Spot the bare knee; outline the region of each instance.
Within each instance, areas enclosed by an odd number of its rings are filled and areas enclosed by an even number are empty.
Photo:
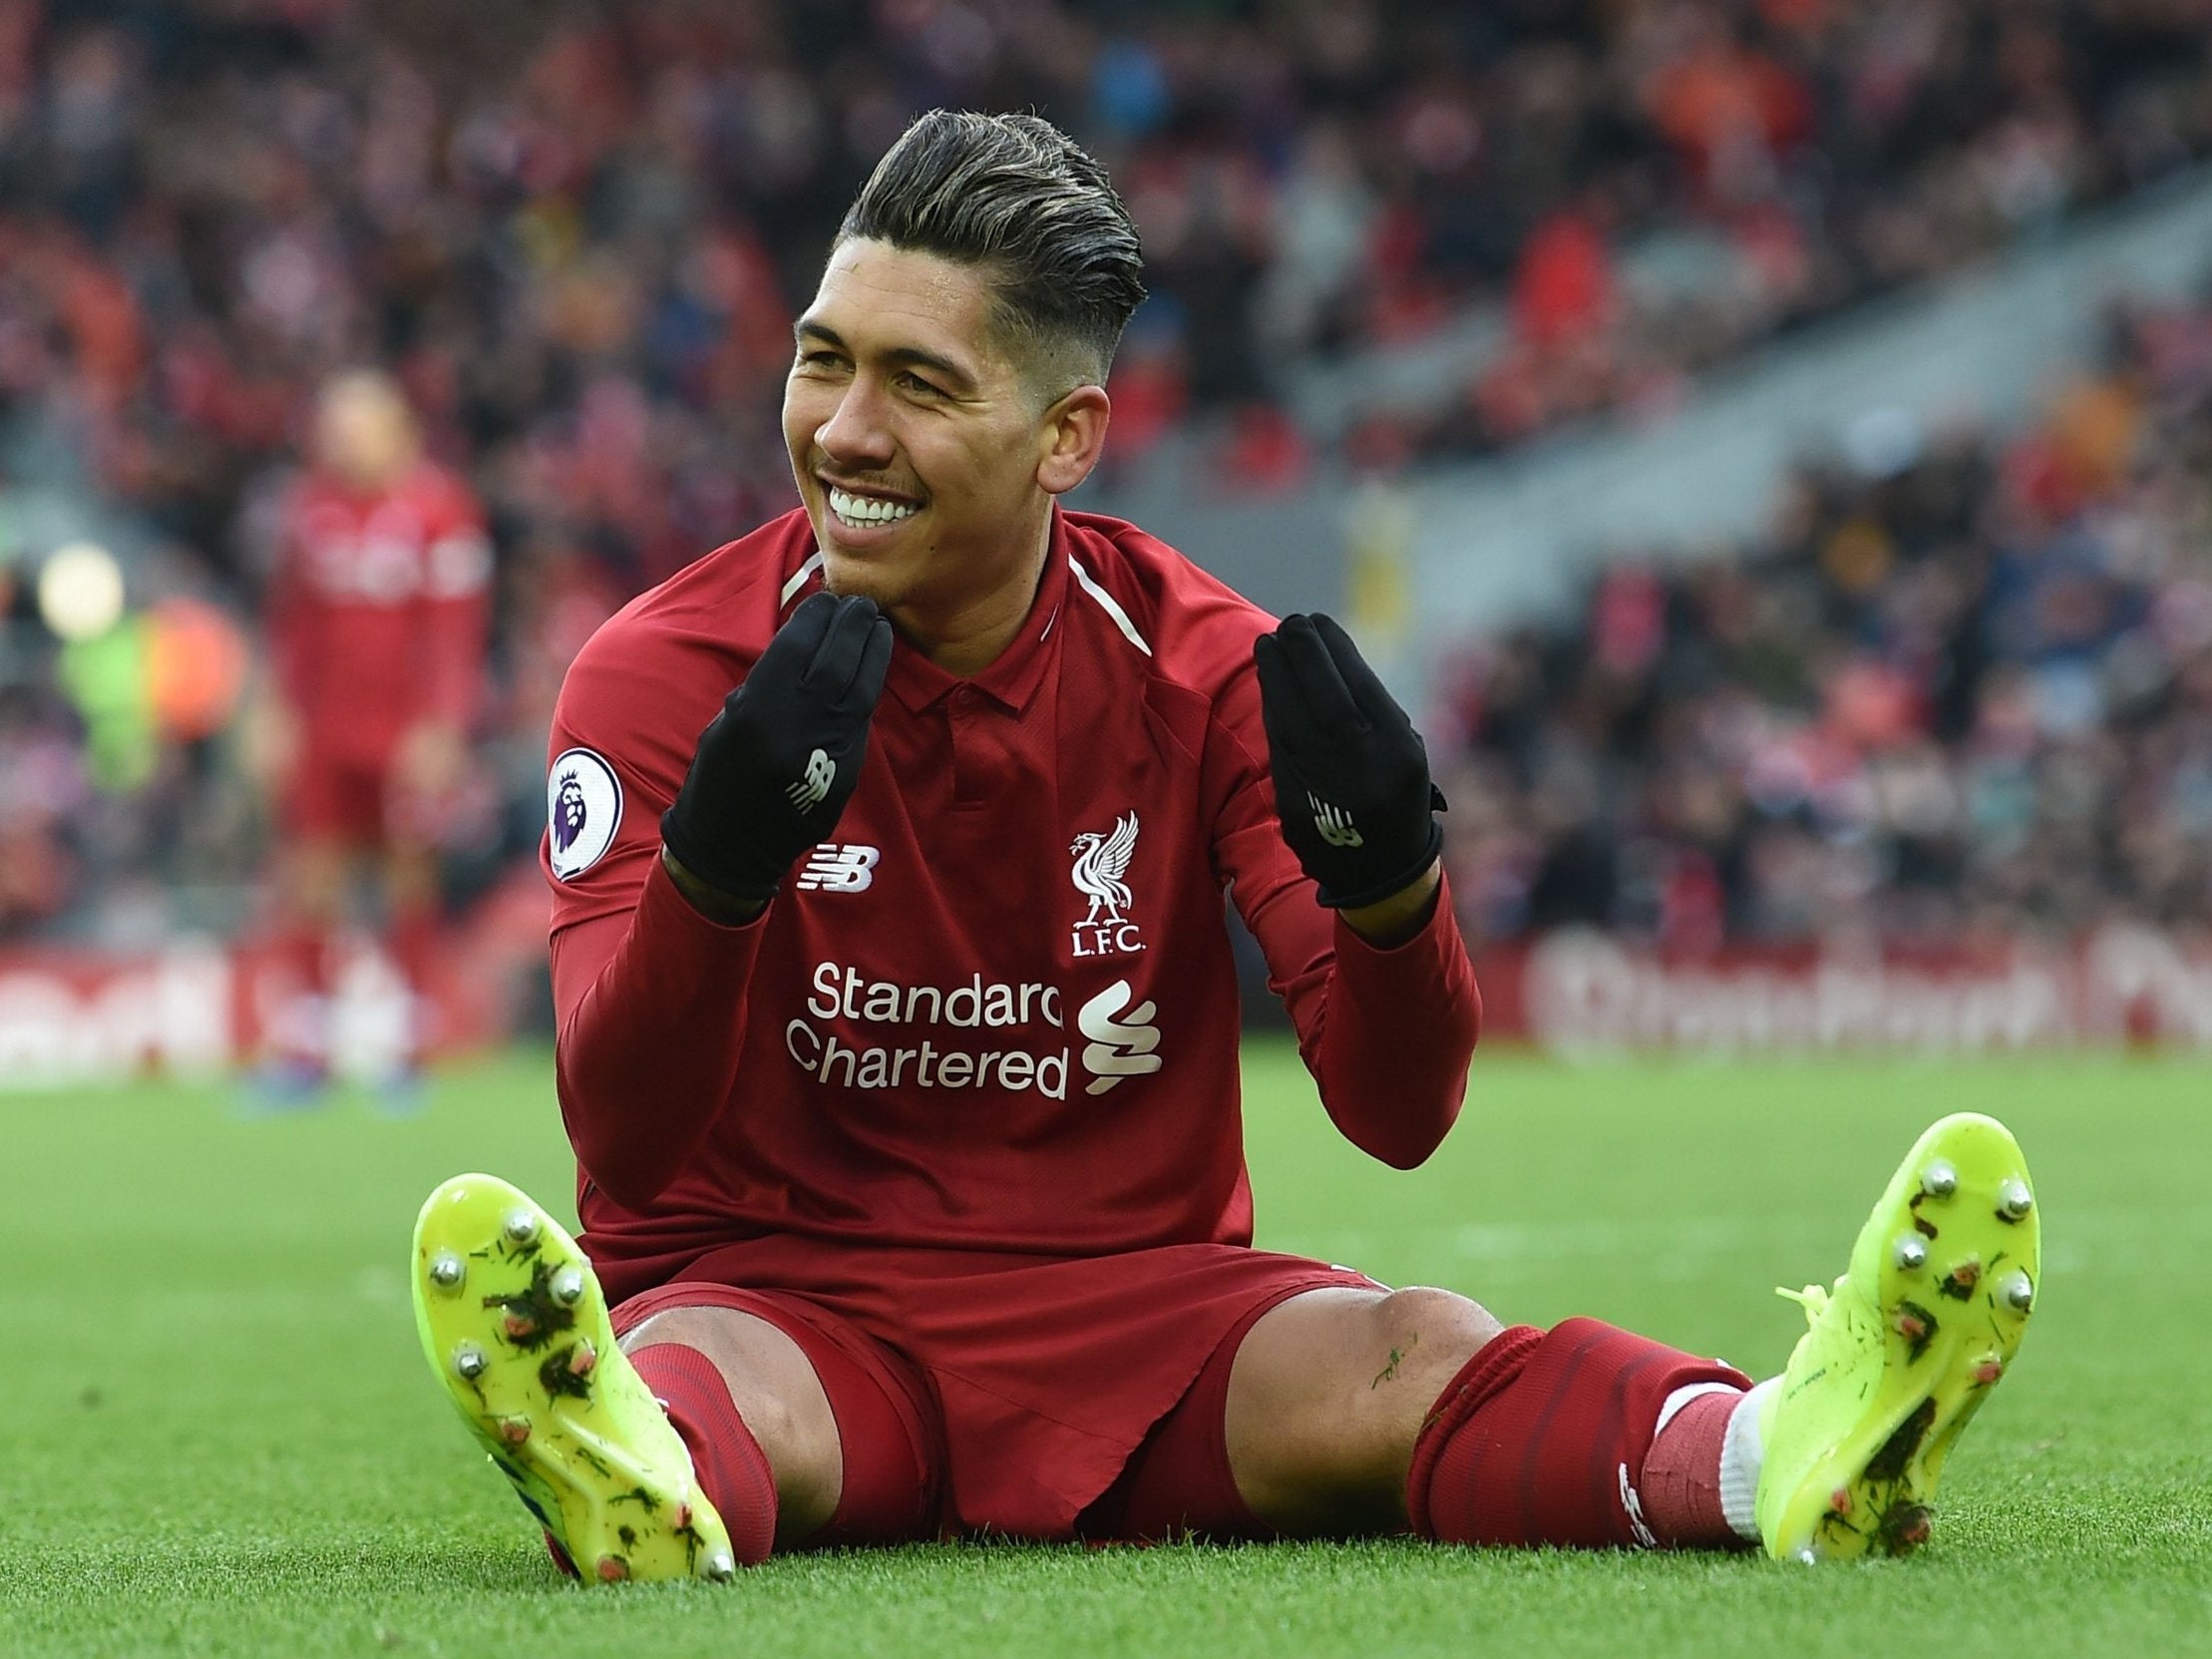
[[[843,1492],[842,1446],[827,1394],[803,1351],[789,1335],[757,1316],[721,1307],[678,1307],[652,1314],[621,1341],[625,1354],[660,1343],[680,1344],[705,1356],[721,1374],[740,1418],[766,1456],[778,1493],[777,1545],[782,1548],[804,1540],[830,1519]]]
[[[1389,1387],[1402,1396],[1419,1396],[1419,1415],[1424,1416],[1454,1375],[1504,1328],[1488,1311],[1467,1297],[1433,1287],[1409,1287],[1388,1292],[1369,1306],[1371,1352],[1380,1359],[1368,1391],[1379,1396]],[[1386,1409],[1385,1415],[1395,1418],[1400,1413]]]
[[[1240,1351],[1232,1375],[1226,1433],[1234,1474],[1248,1502],[1269,1522],[1291,1532],[1387,1530],[1405,1524],[1404,1485],[1421,1425],[1452,1377],[1501,1330],[1499,1323],[1475,1302],[1445,1290],[1418,1287],[1384,1293],[1347,1290],[1318,1290],[1287,1301],[1257,1323]]]

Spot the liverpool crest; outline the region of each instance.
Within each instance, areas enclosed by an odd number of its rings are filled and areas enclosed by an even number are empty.
[[[1077,835],[1069,849],[1073,859],[1071,882],[1088,903],[1088,913],[1073,929],[1073,955],[1078,958],[1140,951],[1144,948],[1137,925],[1126,916],[1134,900],[1125,880],[1139,832],[1138,816],[1132,811],[1119,817],[1110,833],[1086,832]]]

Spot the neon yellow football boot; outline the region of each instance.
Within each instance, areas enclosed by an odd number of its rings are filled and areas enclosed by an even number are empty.
[[[1930,1533],[1934,1491],[1950,1448],[2013,1361],[2034,1301],[2039,1277],[2039,1223],[2025,1161],[2010,1131],[1991,1117],[1963,1112],[1944,1118],[1922,1135],[1875,1207],[1832,1294],[1814,1286],[1790,1295],[1805,1306],[1809,1325],[1759,1420],[1764,1452],[1754,1502],[1758,1532],[1770,1556],[1801,1561],[1909,1553]]]
[[[514,1186],[493,1176],[469,1173],[444,1182],[426,1202],[414,1231],[413,1301],[425,1354],[470,1429],[583,1579],[732,1578],[737,1567],[723,1522],[696,1483],[689,1452],[616,1343],[599,1284],[580,1248],[554,1220]]]

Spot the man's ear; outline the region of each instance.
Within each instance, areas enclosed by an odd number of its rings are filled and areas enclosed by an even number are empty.
[[[1110,402],[1104,387],[1083,384],[1066,394],[1045,413],[1042,434],[1043,449],[1036,473],[1038,485],[1055,497],[1073,489],[1088,477],[1099,461],[1110,419]]]

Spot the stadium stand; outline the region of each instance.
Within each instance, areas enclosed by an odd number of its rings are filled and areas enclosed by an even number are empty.
[[[2176,307],[2124,311],[2112,318],[2107,361],[2062,390],[2041,422],[2009,439],[1958,432],[1900,470],[1806,469],[1769,534],[1730,558],[1666,567],[1617,565],[1595,582],[1571,626],[1525,628],[1472,650],[1451,675],[1432,737],[1460,753],[1450,844],[1470,938],[1497,941],[1582,922],[1660,946],[1818,938],[1841,930],[1944,941],[2037,929],[2062,938],[2114,920],[2203,929],[2212,919],[2212,311]]]

